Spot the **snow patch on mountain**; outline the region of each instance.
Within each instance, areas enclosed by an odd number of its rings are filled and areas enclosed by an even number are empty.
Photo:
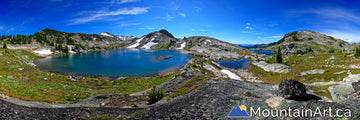
[[[141,38],[137,40],[136,39],[136,43],[127,47],[128,48],[135,48],[140,45],[140,41],[144,38],[143,37]]]
[[[110,37],[114,37],[115,36],[111,34],[106,32],[104,32],[99,35],[101,35]]]
[[[33,51],[34,53],[42,55],[51,55],[53,52],[51,50],[47,49],[42,49],[44,50],[37,50]]]
[[[150,49],[151,47],[152,46],[157,44],[159,44],[152,41],[156,38],[152,38],[151,41],[146,44],[142,47],[140,48],[146,49]]]
[[[130,40],[134,38],[133,36],[129,36],[131,37],[127,36],[119,35],[120,36],[115,36],[122,40]]]
[[[179,48],[175,48],[178,49],[180,49],[178,50],[183,49],[186,47],[186,42],[184,42],[184,44],[183,42]]]
[[[230,79],[241,80],[241,78],[239,76],[232,72],[228,70],[224,69],[222,70],[221,71],[221,72],[227,74],[227,75]]]

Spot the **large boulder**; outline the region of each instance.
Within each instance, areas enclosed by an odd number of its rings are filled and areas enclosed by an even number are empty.
[[[279,87],[280,95],[286,99],[301,99],[305,97],[306,97],[306,89],[305,85],[295,80],[289,79],[282,81],[279,85]]]

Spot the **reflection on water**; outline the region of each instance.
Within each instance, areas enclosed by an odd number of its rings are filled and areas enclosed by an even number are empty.
[[[89,74],[106,76],[117,77],[131,77],[149,75],[155,74],[160,72],[174,67],[182,66],[192,57],[185,54],[178,53],[177,51],[164,50],[154,51],[143,50],[127,49],[117,49],[115,50],[106,51],[102,52],[86,53],[67,55],[59,56],[55,56],[44,59],[39,60],[35,62],[38,66],[41,69],[58,72],[84,73]],[[169,59],[156,59],[160,56],[174,56]]]
[[[250,69],[250,61],[248,59],[244,58],[243,59],[239,61],[229,60],[221,60],[217,62],[222,66],[227,68],[238,69]]]

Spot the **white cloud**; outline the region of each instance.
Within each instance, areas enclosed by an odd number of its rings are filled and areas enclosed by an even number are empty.
[[[328,31],[330,32],[325,32],[325,34],[333,37],[341,39],[350,43],[354,42],[359,43],[360,41],[360,35],[356,33],[349,33],[338,31]]]
[[[63,2],[65,0],[49,0],[52,2]]]
[[[186,14],[184,13],[179,13],[180,16],[186,17]]]
[[[213,27],[213,25],[201,24],[197,24],[203,27]]]
[[[271,27],[279,25],[280,24],[268,24],[269,27]]]
[[[254,28],[249,26],[247,26],[244,28],[251,30],[255,29]]]
[[[0,26],[0,30],[4,30],[4,26]]]
[[[332,19],[341,20],[341,22],[345,21],[343,20],[355,22],[356,23],[360,23],[360,15],[358,15],[346,9],[330,8],[324,8],[322,9],[316,9],[310,10],[300,11],[300,13],[312,13],[317,15],[326,19]]]
[[[141,23],[121,23],[120,25],[121,27],[132,26],[139,25]]]
[[[241,31],[241,33],[254,33],[254,31]]]
[[[85,17],[76,18],[70,21],[72,22],[67,25],[70,25],[83,24],[94,21],[99,20],[105,19],[105,18],[110,16],[127,15],[136,15],[146,13],[148,12],[147,8],[139,7],[135,7],[131,9],[125,8],[119,9],[115,11],[98,11],[95,13]]]
[[[205,32],[206,31],[210,31],[206,29],[199,29],[199,31]]]
[[[282,36],[272,36],[269,38],[274,38],[278,39],[284,37]]]
[[[175,17],[173,17],[168,14],[167,16],[163,17],[160,18],[168,21],[169,21],[173,19]]]
[[[250,23],[246,23],[247,27],[248,26],[252,25]]]
[[[181,4],[181,2],[177,1],[171,1],[173,2],[169,3],[170,6],[169,7],[170,9],[176,11],[180,8]]]
[[[294,11],[290,12],[292,16],[293,15],[297,17],[302,17],[307,15],[308,14],[315,16],[309,21],[307,21],[317,29],[328,35],[344,40],[348,42],[360,42],[360,36],[359,34],[353,31],[359,31],[358,23],[359,25],[360,23],[360,14],[355,11],[351,9],[345,8],[321,8],[317,9],[313,9]],[[303,15],[304,16],[299,16],[299,15]]]
[[[202,11],[201,10],[201,8],[197,6],[195,6],[194,9],[198,12]]]
[[[141,1],[139,0],[113,0],[112,3],[116,3],[123,4],[128,3]]]
[[[191,31],[196,31],[205,32],[210,30],[207,29],[191,29]]]
[[[145,26],[145,27],[138,28],[138,29],[145,30],[154,30],[155,29],[160,30],[162,28],[156,27]]]

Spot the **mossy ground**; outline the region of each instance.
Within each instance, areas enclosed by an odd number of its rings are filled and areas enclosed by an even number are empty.
[[[330,86],[338,85],[336,84],[330,84],[332,85],[317,86],[309,86],[314,92],[315,94],[319,95],[324,96],[332,100],[332,97],[328,89]]]
[[[108,94],[128,94],[145,90],[161,84],[174,78],[180,71],[168,75],[148,78],[143,78],[137,77],[131,78],[127,78],[111,81],[104,79],[91,78],[79,79],[75,81],[70,80],[67,76],[45,72],[38,69],[30,65],[26,64],[34,60],[42,58],[35,55],[28,51],[22,50],[16,50],[0,49],[0,93],[13,97],[25,100],[36,101],[65,103],[70,102],[77,102],[88,97],[97,95]]]
[[[183,82],[179,85],[179,89],[175,92],[171,93],[170,96],[171,98],[193,92],[203,87],[208,81],[209,80],[216,77],[213,72],[207,70],[202,67],[201,66],[205,64],[209,64],[214,66],[212,62],[210,60],[206,60],[202,58],[194,58],[193,60],[193,64],[190,65],[193,70],[198,73],[200,73],[201,72],[205,74],[197,75],[195,76],[190,79]]]

